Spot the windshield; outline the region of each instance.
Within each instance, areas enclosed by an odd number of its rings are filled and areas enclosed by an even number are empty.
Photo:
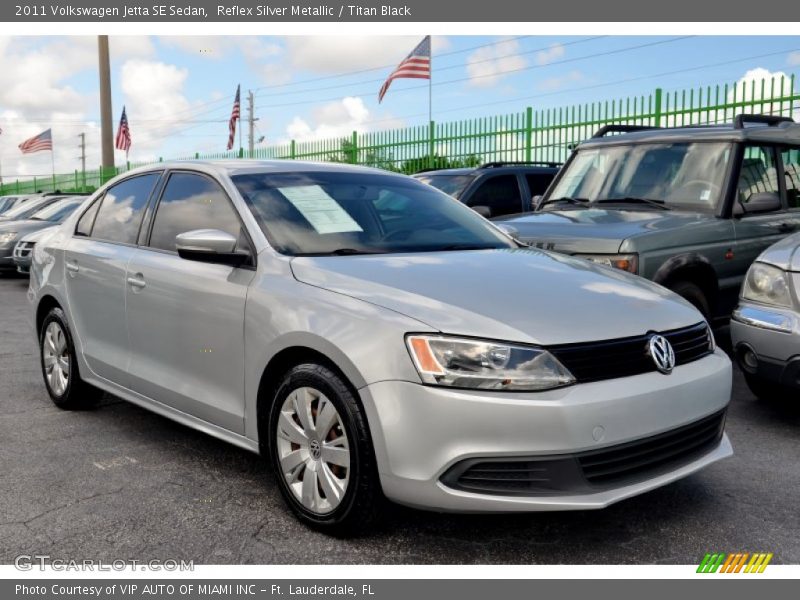
[[[7,211],[2,216],[11,219],[26,218],[39,210],[44,205],[48,205],[55,200],[51,197],[42,197],[40,198],[32,199],[22,203]]]
[[[85,197],[67,199],[56,202],[32,214],[31,219],[36,220],[51,221],[49,222],[59,223],[65,219],[82,203]]]
[[[432,175],[422,174],[415,176],[418,180],[430,185],[455,198],[459,198],[468,185],[475,177],[471,175]]]
[[[554,203],[560,198],[594,202],[611,203],[615,201],[650,200],[672,209],[706,212],[714,211],[721,195],[726,170],[731,152],[731,145],[727,143],[654,143],[648,144],[610,145],[577,151],[547,199]],[[641,202],[641,207],[647,207],[647,202]],[[569,206],[578,205],[574,201]]]
[[[281,253],[296,255],[424,252],[466,249],[511,248],[516,245],[470,209],[442,193],[412,179],[387,175],[301,172],[276,175],[267,173],[237,175],[232,178],[271,243]]]

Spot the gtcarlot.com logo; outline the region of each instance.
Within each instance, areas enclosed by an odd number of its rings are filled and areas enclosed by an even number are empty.
[[[698,573],[747,573],[751,574],[758,573],[763,573],[767,566],[773,558],[773,553],[755,553],[741,552],[739,553],[707,553],[699,565],[696,571]]]

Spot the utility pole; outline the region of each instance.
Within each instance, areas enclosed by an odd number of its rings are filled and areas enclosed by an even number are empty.
[[[81,171],[82,175],[81,177],[82,187],[85,187],[86,175],[86,154],[85,133],[80,133],[78,136],[80,139],[79,149],[81,150],[80,160],[81,158]]]
[[[253,159],[254,153],[255,140],[254,135],[254,129],[255,121],[260,120],[254,117],[254,93],[249,89],[248,94],[248,157]]]
[[[98,49],[100,96],[102,165],[104,172],[108,169],[114,169],[114,151],[113,142],[112,119],[111,85],[109,51],[109,41],[107,35],[99,35],[98,40]]]

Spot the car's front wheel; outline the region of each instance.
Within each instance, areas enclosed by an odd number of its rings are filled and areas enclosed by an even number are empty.
[[[61,308],[55,307],[48,313],[43,322],[40,333],[40,362],[46,388],[53,402],[60,408],[67,410],[73,410],[87,408],[95,404],[102,394],[100,390],[88,384],[81,379],[77,363],[73,339],[64,314]]]
[[[335,535],[352,535],[362,531],[375,521],[383,503],[372,446],[364,413],[349,387],[339,375],[324,365],[309,363],[295,366],[285,375],[274,396],[269,421],[269,455],[282,495],[297,517],[306,524]]]
[[[755,396],[760,400],[777,405],[782,405],[790,402],[791,391],[787,388],[776,383],[769,381],[758,376],[744,371],[743,373],[748,387]]]

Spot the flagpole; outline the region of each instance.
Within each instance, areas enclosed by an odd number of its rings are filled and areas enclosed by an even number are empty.
[[[435,168],[434,161],[434,147],[435,143],[434,138],[434,128],[432,114],[432,65],[433,61],[432,42],[432,37],[429,36],[430,49],[429,66],[429,133],[430,141],[429,145],[430,161],[429,168]]]
[[[51,161],[52,173],[53,191],[56,191],[56,178],[55,173],[54,152],[54,148],[52,145],[52,140],[51,143]]]

